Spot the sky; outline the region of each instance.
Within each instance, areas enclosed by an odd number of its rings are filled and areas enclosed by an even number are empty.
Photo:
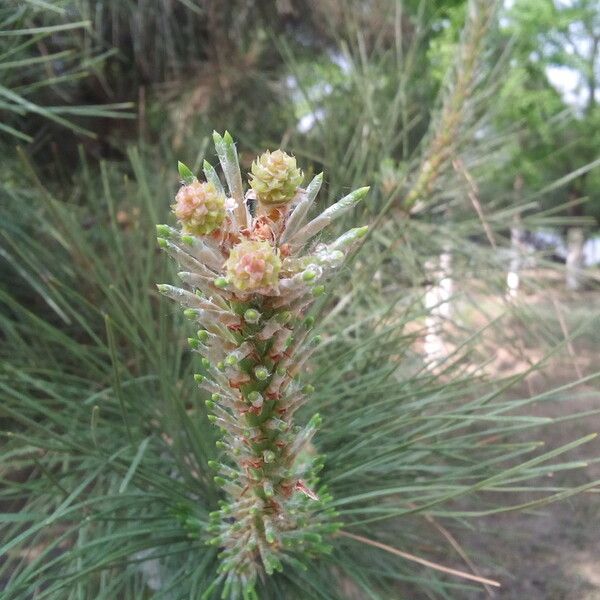
[[[544,69],[550,83],[561,95],[564,101],[577,112],[581,112],[589,101],[589,92],[579,70],[562,65],[552,65]],[[565,44],[563,48],[568,55],[573,56],[577,55],[589,57],[591,52],[591,41],[589,35],[584,30],[580,23],[574,22],[569,26],[569,41],[562,37]],[[569,7],[574,5],[573,0],[554,0],[556,7]],[[514,0],[504,0],[504,8],[508,10],[514,5]],[[597,62],[597,68],[600,70],[600,58]],[[597,80],[600,81],[600,71],[597,76]],[[596,98],[600,90],[596,89]],[[544,53],[543,47],[540,52]]]

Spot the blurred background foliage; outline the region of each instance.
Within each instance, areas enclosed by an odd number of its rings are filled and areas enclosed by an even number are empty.
[[[202,543],[203,522],[219,496],[205,466],[216,453],[201,399],[192,384],[194,362],[185,348],[186,326],[154,291],[154,282],[173,280],[172,267],[156,255],[153,224],[166,220],[177,183],[178,158],[198,171],[205,157],[213,161],[210,132],[230,130],[238,143],[243,169],[265,148],[283,148],[295,154],[308,175],[324,170],[327,182],[319,202],[325,206],[350,189],[370,183],[372,191],[361,212],[342,225],[372,222],[370,237],[322,303],[324,344],[308,377],[318,387],[314,406],[326,419],[316,443],[327,459],[322,479],[333,492],[347,530],[364,538],[338,537],[331,559],[305,573],[293,570],[264,584],[260,598],[468,598],[483,587],[405,561],[367,543],[374,540],[477,574],[502,575],[517,598],[550,598],[554,588],[544,587],[538,596],[511,580],[519,568],[477,537],[475,519],[541,506],[579,491],[597,491],[594,450],[581,451],[596,418],[598,397],[589,390],[597,372],[600,187],[600,10],[593,0],[436,1],[400,0],[24,0],[0,3],[0,251],[2,460],[0,464],[0,585],[8,598],[198,598],[211,582],[218,560]],[[456,539],[467,539],[482,562],[480,571]],[[554,597],[582,600],[584,592],[573,585]],[[493,521],[486,524],[498,538],[507,533]]]

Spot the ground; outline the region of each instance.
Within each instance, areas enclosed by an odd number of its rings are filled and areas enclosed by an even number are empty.
[[[499,580],[503,587],[492,595],[499,600],[600,600],[600,485],[593,490],[562,502],[554,503],[530,513],[508,513],[479,520],[476,532],[461,536],[460,541],[478,564],[482,575]],[[524,382],[521,393],[537,393],[563,385],[581,375],[585,376],[600,370],[600,294],[595,291],[558,298],[532,298],[537,314],[547,313],[549,323],[557,325],[563,332],[571,333],[585,319],[589,319],[583,335],[562,352],[551,360],[543,375],[537,373]],[[548,448],[556,447],[590,433],[600,432],[600,387],[597,379],[561,393],[563,402],[542,402],[527,410],[528,414],[556,418],[588,412],[584,417],[565,421],[538,432]],[[600,479],[600,436],[588,444],[581,446],[569,454],[569,459],[588,461],[588,465],[573,471],[554,474],[553,479],[565,484],[576,485]],[[499,361],[504,361],[500,368],[512,369],[511,360],[500,353]],[[490,597],[490,593],[483,591],[469,596],[469,600]],[[536,496],[523,494],[517,499],[524,502]],[[525,351],[535,355],[535,348],[528,347]]]

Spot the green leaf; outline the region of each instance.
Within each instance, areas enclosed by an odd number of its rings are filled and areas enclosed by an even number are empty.
[[[181,179],[184,184],[188,185],[194,182],[196,178],[190,169],[182,162],[178,160],[178,171]]]

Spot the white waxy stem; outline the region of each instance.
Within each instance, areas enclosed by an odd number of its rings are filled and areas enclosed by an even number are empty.
[[[353,228],[343,234],[333,242],[326,246],[331,250],[338,250],[342,251],[348,248],[352,244],[359,239],[364,237],[368,230],[368,226],[365,226],[357,228]]]
[[[265,324],[257,336],[259,340],[266,340],[271,338],[278,331],[284,326],[275,316],[269,319]]]
[[[208,161],[204,160],[203,165],[203,171],[208,182],[212,183],[219,194],[226,196],[226,194],[219,177],[216,171],[212,165]]]
[[[201,349],[198,351],[213,365],[218,362],[223,360],[225,356],[225,352],[220,344],[214,344],[208,343],[204,345],[201,345]]]
[[[311,287],[311,294],[306,294],[296,299],[291,299],[289,305],[290,310],[297,314],[302,314],[307,307],[312,304],[313,300],[312,291]]]
[[[272,357],[276,357],[282,354],[287,348],[287,343],[290,338],[292,334],[291,330],[286,328],[282,328],[272,337],[273,341],[270,349],[268,354]]]
[[[312,288],[313,287],[306,284],[302,287],[298,287],[288,292],[283,296],[272,302],[273,308],[279,308],[285,306],[289,306],[293,303],[300,299],[310,297],[310,293]]]
[[[310,293],[316,282],[322,277],[323,271],[322,267],[313,264],[303,271],[289,278],[285,278],[280,280],[279,288],[280,292],[280,297],[273,301],[273,307],[278,308],[283,306],[287,306],[299,298]],[[311,277],[307,278],[306,273],[311,273]]]
[[[295,412],[305,404],[307,400],[307,396],[301,393],[300,395],[292,397],[285,407],[287,418],[291,417]]]
[[[228,373],[230,384],[234,386],[239,386],[250,382],[252,380],[248,374],[237,369],[230,369]],[[230,372],[233,371],[233,373]]]
[[[231,423],[235,423],[234,417],[227,411],[223,408],[222,403],[218,403],[210,410],[220,418]]]
[[[339,250],[331,250],[328,246],[319,251],[315,254],[315,258],[323,268],[329,271],[336,269],[340,267],[344,260],[345,256],[343,252]]]
[[[306,363],[312,356],[312,355],[316,350],[318,346],[309,346],[301,351],[301,357],[295,362],[294,367],[295,372],[300,372]]]
[[[225,417],[218,417],[215,419],[211,419],[215,425],[224,429],[228,432],[233,435],[243,435],[244,431],[234,420],[229,414]]]
[[[298,290],[296,289],[307,288],[308,283],[312,284],[321,278],[322,272],[322,268],[315,264],[311,264],[306,269],[290,278],[285,278],[280,280],[280,291],[287,292]]]
[[[216,131],[212,133],[218,157],[226,179],[231,196],[235,199],[236,203],[235,215],[240,228],[247,226],[246,215],[246,210],[243,203],[244,197],[243,185],[241,175],[237,153],[234,143],[229,133],[225,132],[224,136],[219,135]]]
[[[210,277],[206,277],[189,271],[182,271],[178,273],[178,277],[185,283],[199,290],[204,294],[208,296],[214,294],[214,286],[213,282],[214,278]],[[218,302],[224,307],[226,307],[225,302]]]
[[[210,379],[206,378],[198,385],[201,389],[205,390],[211,394],[223,394],[222,386]]]
[[[308,213],[321,187],[323,179],[323,172],[314,177],[310,184],[300,196],[300,200],[288,218],[285,229],[281,237],[280,243],[286,243],[303,224]]]
[[[239,316],[229,312],[200,309],[194,309],[195,313],[194,320],[204,328],[218,335],[222,334],[223,326],[239,326],[241,321]]]
[[[265,427],[270,430],[284,431],[288,428],[288,424],[284,420],[276,418],[273,418],[266,422]]]
[[[300,433],[296,435],[296,437],[294,441],[290,447],[290,453],[295,454],[299,452],[307,443],[311,441],[316,432],[316,428],[310,423],[302,429]]]
[[[288,352],[289,357],[279,363],[285,369],[291,369],[296,367],[302,361],[305,354],[309,352],[312,353],[316,347],[302,349],[311,332],[309,328],[302,331],[296,331],[294,334],[294,338],[292,344],[288,347]],[[302,358],[297,358],[300,354]]]
[[[281,386],[286,378],[287,374],[280,371],[279,373],[275,373],[270,382],[267,390],[268,394],[278,395],[280,391]]]
[[[228,328],[223,325],[219,323],[214,323],[212,329],[217,332],[218,336],[225,342],[233,343],[234,344],[238,342],[235,337]]]
[[[192,238],[192,245],[184,242],[185,246],[182,246],[182,250],[187,252],[194,258],[216,272],[220,270],[224,261],[223,256],[212,248],[207,245],[204,241],[197,237],[187,236],[187,238]]]
[[[236,496],[242,493],[243,489],[238,485],[231,483],[232,482],[228,482],[223,486],[223,490],[227,493],[233,496]]]
[[[226,314],[230,315],[231,313],[225,311],[210,300],[210,299],[201,297],[186,290],[166,284],[160,284],[158,287],[159,291],[164,295],[178,302],[187,308],[197,309],[215,313],[214,314],[216,318]]]
[[[229,353],[225,359],[225,364],[229,366],[233,366],[250,354],[253,350],[252,344],[248,342],[244,342],[240,347]]]
[[[229,379],[227,375],[223,372],[213,367],[211,367],[210,377],[214,380],[216,384],[220,385],[223,389],[229,389]]]
[[[328,208],[297,232],[290,240],[293,249],[297,249],[303,246],[309,239],[313,237],[332,222],[353,208],[369,191],[369,187],[363,187],[352,192]]]
[[[210,269],[209,268],[186,251],[184,247],[170,240],[166,240],[166,250],[178,263],[181,267],[204,277],[213,278],[216,276],[216,272]]]

